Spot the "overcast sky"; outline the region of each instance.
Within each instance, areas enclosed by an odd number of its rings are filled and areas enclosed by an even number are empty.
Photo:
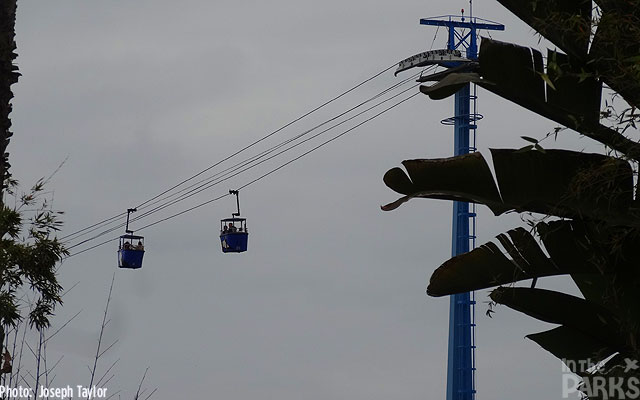
[[[60,274],[65,288],[80,282],[65,298],[53,325],[59,326],[81,309],[82,313],[48,347],[50,362],[64,354],[55,383],[60,386],[86,384],[112,274],[116,277],[105,343],[120,340],[99,363],[99,372],[119,358],[108,392],[123,390],[131,398],[146,367],[150,367],[146,386],[159,388],[154,398],[277,399],[346,399],[355,400],[445,398],[448,298],[429,298],[424,292],[432,271],[450,257],[450,202],[416,199],[395,211],[384,213],[378,207],[399,197],[382,183],[384,173],[405,159],[445,157],[452,154],[452,131],[438,122],[453,113],[453,99],[436,102],[421,95],[240,192],[241,209],[250,229],[249,252],[223,256],[218,238],[219,220],[234,212],[235,202],[229,197],[145,230],[147,250],[141,271],[117,270],[116,241],[65,261]],[[51,173],[64,159],[68,160],[51,181],[55,208],[66,212],[64,233],[72,232],[131,208],[221,159],[400,60],[423,50],[445,48],[445,32],[419,25],[419,18],[454,13],[469,6],[465,1],[228,1],[19,0],[16,31],[21,79],[14,87],[13,136],[9,148],[13,174],[26,186]],[[477,292],[477,399],[517,397],[524,400],[561,397],[561,363],[523,336],[551,327],[501,307],[491,320],[485,316],[487,291]],[[525,146],[520,134],[541,138],[556,125],[479,89],[479,149]],[[409,71],[395,78],[390,71],[328,108],[274,136],[269,145],[298,134],[411,75]],[[506,24],[506,32],[492,34],[493,38],[544,48],[532,31],[493,0],[474,3],[474,14]],[[296,155],[291,153],[139,222],[138,227],[228,192]],[[480,244],[521,223],[516,215],[495,218],[482,207],[478,221]],[[568,131],[557,142],[545,141],[544,147],[600,151],[600,147]],[[574,290],[562,280],[542,279],[541,287]]]

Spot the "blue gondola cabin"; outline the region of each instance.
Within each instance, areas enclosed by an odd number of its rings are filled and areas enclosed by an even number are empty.
[[[220,237],[223,253],[239,253],[247,250],[248,238],[248,234],[246,226],[246,219],[233,217],[234,218],[221,219],[221,226]]]
[[[144,237],[130,234],[120,236],[120,241],[118,253],[118,264],[119,268],[136,269],[142,268],[142,262],[144,254]]]

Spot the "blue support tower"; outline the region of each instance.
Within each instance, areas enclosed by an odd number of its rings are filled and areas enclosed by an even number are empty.
[[[475,324],[474,311],[475,299],[473,293],[465,293],[450,296],[450,309],[446,400],[475,400]],[[420,19],[420,24],[448,28],[448,50],[466,50],[466,58],[477,61],[477,30],[504,30],[504,25],[472,17],[450,16]],[[455,116],[441,121],[447,125],[454,125],[454,155],[460,155],[475,151],[476,122],[483,117],[476,112],[475,84],[472,93],[471,85],[469,83],[455,94]],[[453,207],[452,236],[452,257],[467,252],[475,245],[475,206],[465,202],[454,202]]]

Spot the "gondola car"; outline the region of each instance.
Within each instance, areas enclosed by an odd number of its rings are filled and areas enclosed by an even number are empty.
[[[144,250],[144,238],[145,237],[131,234],[127,234],[120,236],[120,243],[118,253],[118,264],[119,268],[137,269],[142,268],[142,262],[145,251]]]
[[[144,236],[134,235],[134,231],[129,230],[129,218],[131,213],[137,211],[135,208],[127,210],[127,219],[125,231],[125,235],[120,236],[119,240],[118,257],[118,267],[128,269],[138,269],[142,268],[142,264],[144,253]]]
[[[245,218],[240,218],[239,197],[237,190],[230,190],[229,193],[236,196],[237,204],[237,212],[232,214],[232,218],[226,218],[221,220],[220,235],[221,244],[223,253],[238,253],[247,251],[248,241],[248,233]]]

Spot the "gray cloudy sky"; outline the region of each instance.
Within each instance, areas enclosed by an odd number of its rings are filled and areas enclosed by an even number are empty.
[[[453,133],[438,121],[452,114],[452,99],[435,102],[421,95],[241,192],[241,207],[250,227],[250,251],[240,255],[222,255],[218,238],[219,220],[233,212],[234,200],[227,198],[146,230],[147,250],[142,271],[116,270],[116,242],[67,260],[60,269],[64,286],[79,285],[68,294],[56,318],[57,327],[81,309],[81,315],[47,347],[50,361],[64,355],[56,380],[58,386],[86,384],[111,276],[117,272],[106,342],[120,340],[101,362],[102,371],[117,358],[116,376],[107,386],[110,392],[121,389],[131,397],[146,367],[150,367],[147,386],[159,388],[155,398],[278,399],[348,399],[352,400],[444,398],[445,387],[448,299],[427,298],[425,288],[430,275],[450,254],[450,202],[415,200],[395,211],[384,214],[378,207],[398,197],[382,183],[382,175],[404,159],[450,156]],[[419,18],[459,12],[467,1],[237,1],[19,0],[17,26],[18,62],[23,78],[14,86],[13,137],[9,148],[13,174],[27,186],[69,159],[53,179],[54,207],[65,211],[65,232],[75,231],[134,206],[213,163],[401,59],[430,48],[436,29],[419,26]],[[524,399],[555,398],[561,395],[561,363],[523,337],[549,327],[501,307],[492,319],[485,317],[487,292],[478,292],[477,399],[518,397]],[[485,116],[479,128],[479,148],[524,146],[520,135],[541,137],[555,125],[486,92],[480,91],[479,109]],[[389,72],[327,110],[280,133],[269,145],[301,132],[401,80]],[[492,0],[476,1],[474,14],[504,23],[508,30],[492,37],[534,46],[538,41],[531,30]],[[215,197],[245,183],[291,157],[284,157],[144,220],[145,224]],[[485,209],[479,209],[479,242],[491,240],[495,234],[521,223],[516,215],[495,218]],[[545,147],[599,148],[569,132],[557,142],[545,141]],[[543,287],[563,288],[563,281],[542,280]],[[446,38],[441,29],[433,48],[443,48]]]

